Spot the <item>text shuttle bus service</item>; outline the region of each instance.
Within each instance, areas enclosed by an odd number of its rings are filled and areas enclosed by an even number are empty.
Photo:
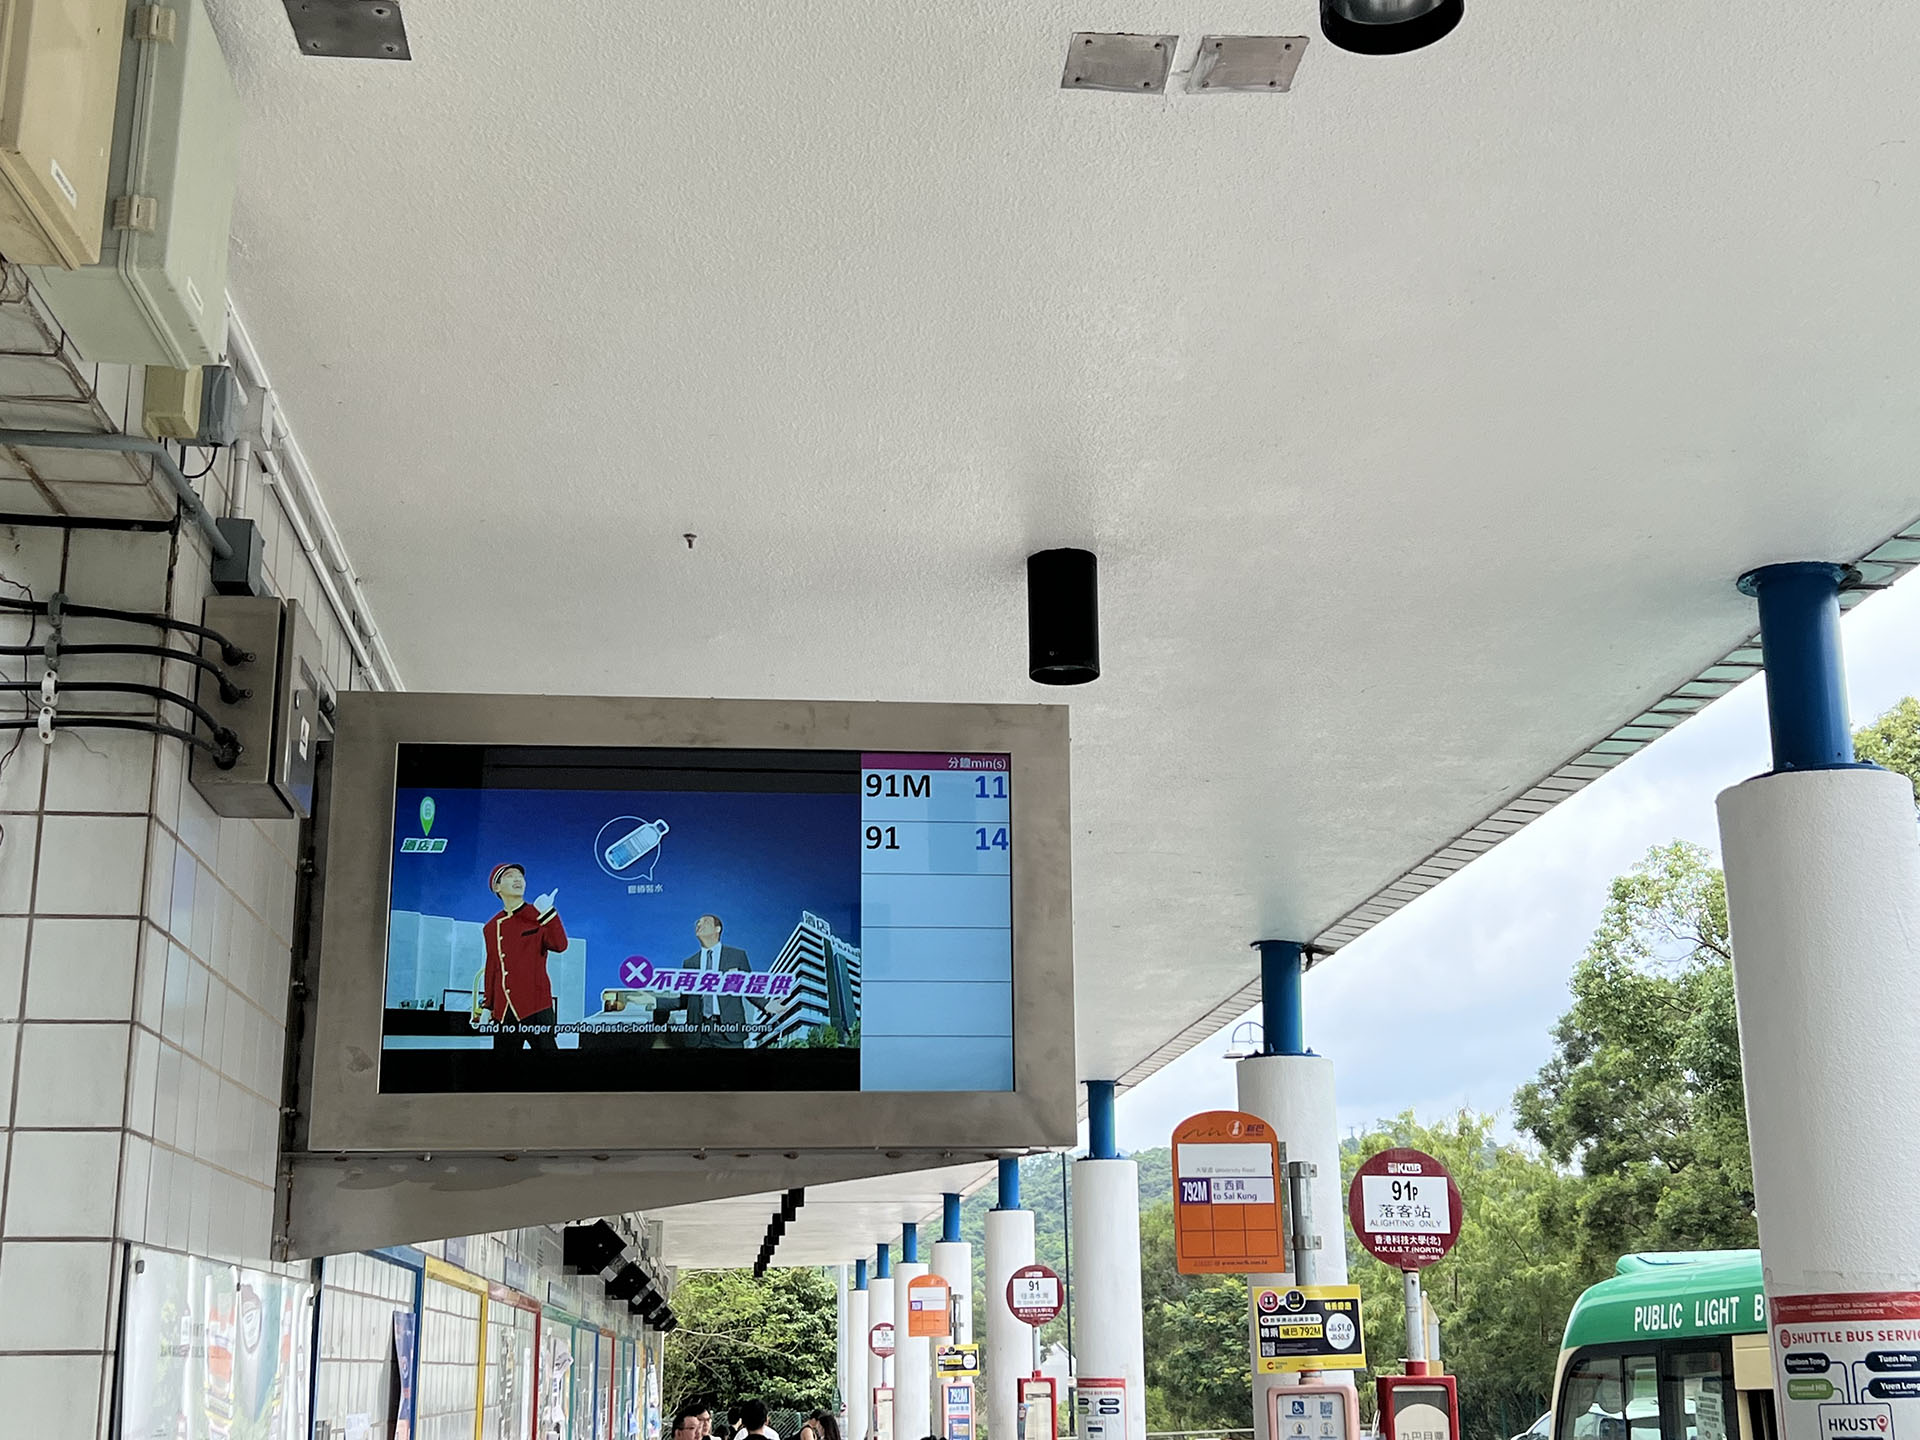
[[[1558,1366],[1552,1411],[1527,1437],[1546,1429],[1553,1440],[1780,1440],[1760,1257],[1757,1250],[1631,1254],[1618,1260],[1616,1274],[1584,1291],[1570,1314]]]

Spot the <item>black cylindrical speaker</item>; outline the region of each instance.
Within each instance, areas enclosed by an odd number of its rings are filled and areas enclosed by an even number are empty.
[[[1028,557],[1029,609],[1029,674],[1035,682],[1052,685],[1079,685],[1097,679],[1100,674],[1098,621],[1097,562],[1094,553],[1085,550],[1065,548],[1038,552]]]
[[[1450,34],[1464,16],[1464,0],[1321,0],[1323,32],[1331,44],[1350,52],[1372,55],[1400,55],[1429,46]]]

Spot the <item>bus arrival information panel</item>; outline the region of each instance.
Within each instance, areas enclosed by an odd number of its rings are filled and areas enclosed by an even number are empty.
[[[1011,870],[1013,840],[1010,760],[1006,754],[866,753],[861,758],[862,1089],[1009,1090],[1013,1088]]]

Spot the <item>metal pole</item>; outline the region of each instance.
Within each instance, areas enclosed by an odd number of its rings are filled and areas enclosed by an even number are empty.
[[[1406,1325],[1407,1341],[1407,1373],[1412,1376],[1426,1375],[1429,1371],[1426,1356],[1425,1331],[1419,1273],[1416,1269],[1403,1271],[1403,1285],[1407,1317]]]
[[[1316,1283],[1319,1236],[1313,1232],[1312,1181],[1317,1175],[1317,1167],[1310,1162],[1300,1161],[1286,1163],[1289,1208],[1293,1221],[1292,1245],[1294,1260],[1294,1278],[1296,1286],[1307,1287]],[[1318,1383],[1323,1371],[1303,1371],[1299,1381],[1304,1384]]]
[[[1066,1316],[1066,1342],[1069,1378],[1075,1373],[1073,1330],[1072,1254],[1069,1222],[1071,1209],[1068,1156],[1063,1151],[1060,1155],[1063,1241],[1063,1298]],[[1036,1376],[1041,1372],[1036,1362]],[[1039,1331],[1036,1327],[1036,1348]]]

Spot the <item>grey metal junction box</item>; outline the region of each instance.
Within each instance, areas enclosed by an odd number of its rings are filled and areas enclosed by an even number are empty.
[[[253,660],[223,666],[232,682],[253,692],[231,705],[222,701],[219,684],[202,670],[197,691],[197,701],[237,735],[242,751],[235,766],[222,770],[204,749],[193,750],[188,779],[216,812],[229,817],[269,818],[306,817],[311,813],[319,745],[331,737],[334,691],[325,674],[321,643],[295,601],[245,595],[216,595],[204,601],[203,624],[253,655]],[[221,665],[221,646],[207,640],[202,654]]]

